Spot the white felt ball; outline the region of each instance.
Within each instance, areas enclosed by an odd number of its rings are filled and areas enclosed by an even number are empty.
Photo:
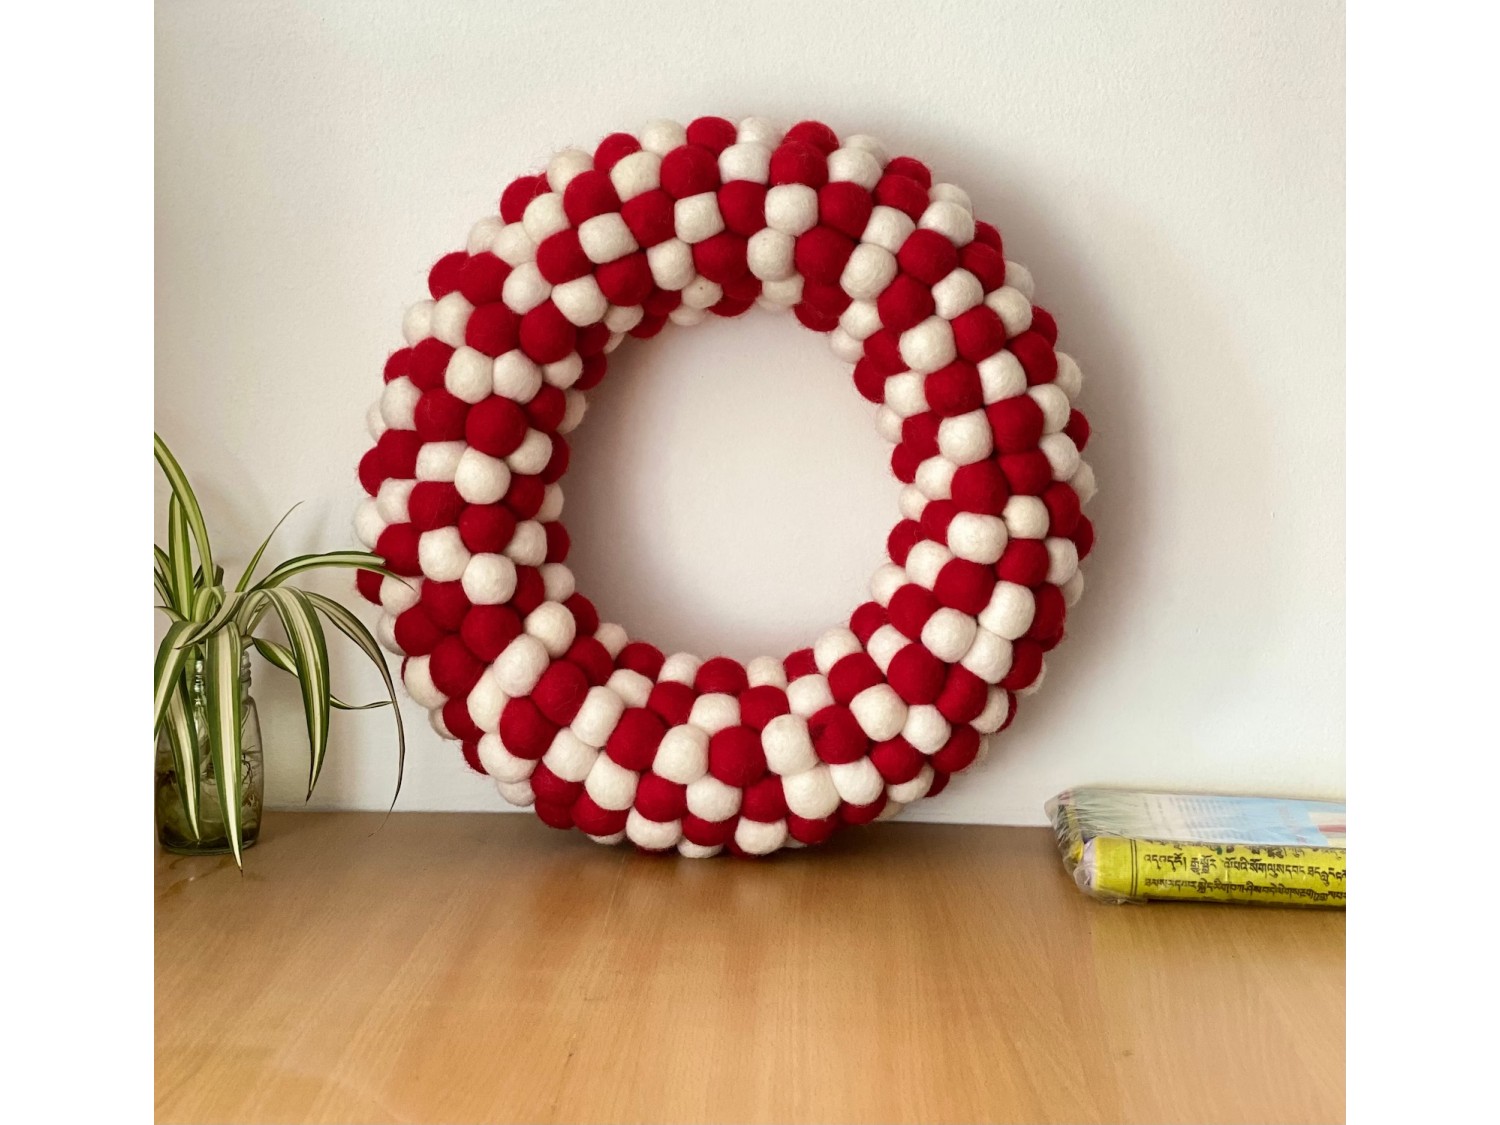
[[[524,314],[542,305],[551,293],[551,286],[534,262],[526,262],[516,266],[502,284],[502,296],[505,304],[518,314]]]
[[[612,657],[616,657],[628,642],[628,637],[624,628],[617,623],[603,622],[595,632],[594,636]]]
[[[890,820],[900,815],[905,807],[905,803],[888,796],[875,818],[877,822]],[[886,793],[889,794],[889,786]]]
[[[537,521],[544,524],[556,521],[561,515],[564,505],[564,495],[560,486],[555,483],[546,486],[543,495],[543,501],[536,514]],[[565,597],[552,600],[565,600]],[[568,579],[571,581],[571,572]]]
[[[956,464],[944,457],[936,456],[925,460],[918,466],[914,484],[931,500],[951,499],[953,480],[958,468]]]
[[[598,754],[584,782],[586,792],[601,808],[618,811],[629,808],[634,800],[638,783],[638,775],[615,762],[608,754]]]
[[[763,282],[761,297],[757,301],[761,306],[775,309],[791,307],[801,301],[804,285],[801,275],[794,274],[784,279]]]
[[[371,403],[366,412],[366,429],[369,436],[372,440],[378,440],[389,429],[382,414],[380,401]]]
[[[952,328],[949,322],[937,316],[932,316],[902,333],[899,342],[899,348],[902,359],[912,371],[924,374],[936,371],[952,362],[957,354]]]
[[[929,198],[934,201],[946,201],[954,203],[963,209],[972,213],[972,203],[969,195],[962,187],[949,183],[934,183],[929,190]]]
[[[806,819],[820,819],[832,814],[839,805],[840,795],[829,773],[829,766],[820,762],[816,762],[803,770],[783,776],[782,782],[785,799],[791,812]]]
[[[1033,278],[1029,270],[1019,263],[1007,260],[1005,264],[1005,275],[1008,283],[1020,291],[1028,301],[1034,301],[1035,289]]]
[[[526,520],[518,523],[512,538],[503,553],[518,565],[538,567],[545,561],[546,551],[546,538],[545,531],[541,524],[533,520]]]
[[[1019,696],[1029,696],[1037,692],[1042,686],[1048,670],[1048,666],[1044,658],[1035,677],[1028,685],[1017,690],[1015,694]]]
[[[988,418],[981,409],[963,414],[945,418],[939,423],[938,442],[942,455],[957,465],[967,465],[986,459],[993,450],[993,434]]]
[[[455,291],[445,295],[435,303],[431,322],[432,334],[444,343],[456,348],[464,345],[466,326],[474,308],[461,293]]]
[[[730,786],[709,775],[705,775],[687,785],[686,798],[689,811],[694,815],[709,821],[724,821],[740,810],[742,791]]]
[[[781,848],[787,840],[788,830],[785,820],[770,822],[755,821],[747,818],[741,818],[736,826],[734,836],[735,842],[741,850],[750,855],[767,855]]]
[[[1028,393],[1042,410],[1044,418],[1044,433],[1051,434],[1061,431],[1066,425],[1071,413],[1071,404],[1066,395],[1052,383],[1035,385],[1029,389]]]
[[[801,677],[791,682],[786,689],[791,713],[806,718],[833,704],[834,700],[826,678],[821,675],[814,674]]]
[[[831,350],[836,357],[845,362],[851,364],[857,363],[863,355],[864,347],[862,342],[851,335],[839,325],[829,335],[829,345]]]
[[[884,790],[885,783],[874,763],[866,756],[851,762],[830,764],[828,768],[835,788],[844,801],[854,805],[867,805],[876,800]]]
[[[592,169],[593,164],[592,157],[587,153],[576,148],[567,148],[557,153],[548,164],[546,175],[548,185],[554,192],[561,193],[576,176]]]
[[[674,223],[677,236],[686,243],[693,244],[704,241],[723,231],[724,224],[715,192],[709,191],[676,200],[674,208]]]
[[[632,808],[628,815],[625,830],[626,836],[637,846],[647,850],[661,851],[673,848],[682,840],[681,824],[679,820],[664,822],[653,821],[643,815],[636,809]]]
[[[388,613],[398,615],[417,603],[420,597],[420,588],[421,579],[386,576],[382,578],[379,594],[382,608]]]
[[[653,687],[652,681],[641,673],[625,668],[618,668],[610,676],[606,685],[624,700],[627,707],[645,707]]]
[[[926,412],[929,408],[925,393],[925,385],[923,377],[915,372],[902,372],[887,378],[884,385],[885,405],[902,419]]]
[[[1007,350],[1001,350],[977,363],[983,398],[987,404],[996,402],[1023,394],[1028,389],[1024,369],[1014,354]]]
[[[430,658],[426,656],[413,656],[406,659],[402,674],[402,678],[408,692],[414,701],[427,710],[441,708],[448,699],[434,684],[430,675]]]
[[[697,859],[711,858],[718,855],[723,850],[721,845],[704,846],[696,844],[689,840],[683,839],[677,844],[677,850],[684,858]]]
[[[924,763],[918,774],[907,781],[887,787],[887,795],[890,800],[907,804],[925,797],[932,784],[935,774],[931,766]]]
[[[669,728],[658,747],[652,766],[652,771],[665,779],[681,784],[689,784],[704,776],[707,769],[707,756],[709,737],[706,733],[690,725],[680,725]]]
[[[609,304],[591,273],[555,286],[551,294],[552,301],[567,320],[576,327],[587,327],[602,320]]]
[[[1078,570],[1079,562],[1077,548],[1073,541],[1065,538],[1050,537],[1045,542],[1049,559],[1046,581],[1054,585],[1062,586],[1069,581]]]
[[[762,731],[762,743],[768,767],[772,772],[784,777],[810,769],[818,760],[806,722],[802,717],[792,714],[784,714],[773,718]]]
[[[466,707],[474,724],[482,730],[493,730],[497,728],[501,712],[509,699],[494,678],[486,671],[476,682],[465,701]]]
[[[862,647],[858,638],[849,628],[841,626],[826,630],[814,643],[813,650],[815,663],[818,669],[826,675],[843,658],[861,651]]]
[[[977,632],[973,643],[961,662],[964,667],[989,684],[996,684],[1009,672],[1013,656],[1011,642],[981,627]]]
[[[535,261],[536,244],[527,233],[522,223],[518,222],[505,226],[497,235],[492,246],[492,252],[512,267]]]
[[[1012,285],[1004,285],[986,295],[985,304],[998,315],[1005,329],[1007,337],[1013,337],[1029,329],[1033,318],[1033,308],[1027,297]]]
[[[616,846],[623,842],[626,837],[624,830],[606,835],[598,835],[588,834],[588,838],[595,843],[607,846]]]
[[[673,150],[685,144],[687,139],[684,127],[677,122],[666,119],[657,119],[649,122],[640,130],[639,139],[644,150],[663,157]]]
[[[894,254],[898,252],[907,238],[915,229],[915,222],[904,212],[888,206],[878,205],[873,209],[861,238],[862,242],[878,246]]]
[[[932,292],[938,316],[950,320],[979,305],[984,299],[984,289],[978,278],[966,269],[959,268],[952,271],[933,286]]]
[[[507,456],[506,461],[513,471],[525,475],[537,475],[545,468],[552,454],[552,439],[543,431],[529,428],[520,445]]]
[[[985,708],[970,724],[982,734],[989,734],[998,730],[1004,723],[1009,713],[1009,694],[1002,689],[991,687]]]
[[[771,150],[768,146],[754,141],[744,141],[729,146],[720,153],[718,160],[719,171],[722,182],[745,181],[764,184],[769,177]]]
[[[428,716],[429,724],[439,737],[445,739],[452,739],[453,735],[447,726],[441,710],[430,711]]]
[[[618,723],[625,706],[624,701],[607,686],[599,685],[590,688],[582,705],[570,725],[574,733],[585,742],[596,747],[604,746]]]
[[[1076,473],[1081,459],[1076,445],[1067,434],[1059,432],[1043,436],[1038,445],[1051,466],[1054,479],[1062,481],[1068,480]]]
[[[495,733],[486,733],[480,738],[477,748],[481,764],[490,775],[498,781],[514,783],[529,778],[535,767],[534,761],[516,756],[508,751]]]
[[[894,657],[907,645],[908,641],[894,626],[887,624],[881,626],[873,632],[867,644],[867,652],[883,673],[887,672]]]
[[[857,694],[850,702],[849,708],[865,734],[874,742],[886,741],[898,735],[905,724],[907,705],[888,683],[880,683],[865,689]]]
[[[747,142],[755,142],[773,149],[781,142],[782,131],[771,121],[763,117],[751,116],[740,120],[737,131],[737,140],[742,143]]]
[[[581,423],[586,413],[588,402],[586,395],[581,392],[569,389],[565,393],[565,407],[563,416],[558,425],[558,433],[563,434],[568,434],[577,428]]]
[[[774,658],[761,656],[753,659],[746,665],[747,678],[750,686],[775,686],[784,688],[787,683],[784,667],[781,661]]]
[[[858,300],[874,300],[894,278],[898,270],[898,263],[894,255],[880,247],[866,242],[857,246],[845,265],[840,281],[841,286],[848,295]]]
[[[399,658],[405,655],[404,651],[395,638],[393,629],[394,618],[387,614],[383,614],[376,622],[374,633],[379,644],[388,651]]]
[[[885,148],[881,142],[873,136],[862,134],[854,134],[845,138],[843,142],[844,148],[857,149],[870,153],[883,169],[887,162],[887,156]]]
[[[937,231],[945,236],[957,246],[964,246],[973,240],[975,232],[975,218],[969,209],[950,199],[939,199],[929,204],[918,221],[919,228]]]
[[[496,781],[496,787],[502,798],[512,805],[519,807],[528,807],[534,803],[535,797],[529,781],[524,779],[516,782]]]
[[[597,264],[607,263],[623,257],[635,251],[638,246],[627,224],[618,212],[607,212],[588,219],[579,225],[577,232],[582,249],[589,260]]]
[[[681,304],[669,312],[668,318],[672,323],[683,326],[691,326],[701,323],[708,318],[708,314],[704,309],[685,304]]]
[[[698,696],[690,710],[689,723],[710,735],[740,724],[740,711],[737,697],[726,693],[708,693]]]
[[[829,179],[833,182],[850,182],[858,184],[868,190],[873,190],[880,178],[883,170],[880,162],[872,153],[858,148],[843,147],[830,154],[828,159]]]
[[[919,520],[929,502],[925,494],[913,484],[903,486],[898,496],[898,508],[904,519]]]
[[[447,527],[421,533],[418,546],[420,566],[425,576],[439,582],[457,581],[462,578],[470,559],[470,555],[456,527]]]
[[[682,305],[692,309],[707,310],[723,298],[723,288],[703,276],[696,276],[682,291]]]
[[[690,653],[679,652],[667,655],[657,676],[658,681],[673,682],[692,685],[702,663],[701,659]]]
[[[1091,465],[1081,461],[1078,468],[1068,482],[1078,496],[1081,504],[1086,504],[1093,498],[1097,491],[1097,486],[1094,472]]]
[[[462,576],[462,587],[467,598],[473,605],[497,605],[507,603],[515,591],[517,577],[515,566],[511,559],[499,554],[489,553],[479,553],[471,556]]]
[[[950,607],[940,607],[924,624],[921,634],[921,642],[933,655],[946,663],[957,663],[972,645],[977,626],[975,619]]]
[[[541,369],[544,382],[565,390],[571,388],[582,375],[583,367],[582,357],[576,352],[572,352],[561,359],[545,364]]]
[[[1080,568],[1073,575],[1061,588],[1066,606],[1070,608],[1078,602],[1084,592],[1085,584],[1084,574]]]
[[[415,344],[431,335],[431,321],[434,304],[433,300],[423,300],[415,303],[407,309],[404,315],[402,327],[403,336],[408,344]]]
[[[664,290],[678,291],[685,287],[695,276],[695,268],[691,248],[680,239],[672,238],[651,247],[647,252],[647,259],[655,284]]]
[[[1059,351],[1055,353],[1057,362],[1057,371],[1053,383],[1066,394],[1071,401],[1080,395],[1083,384],[1083,376],[1080,368],[1075,359],[1071,356]]]
[[[405,523],[409,521],[409,498],[417,482],[410,480],[401,480],[392,478],[382,482],[375,498],[375,506],[385,524]]]
[[[472,226],[466,240],[466,252],[473,255],[490,250],[496,238],[505,225],[504,220],[497,215],[491,215],[481,219]]]
[[[464,441],[450,441],[446,442],[428,442],[419,449],[416,470],[416,479],[422,481],[452,482],[455,478],[457,469],[464,452],[468,447]]]
[[[1003,518],[1010,537],[1020,539],[1039,539],[1045,536],[1049,526],[1048,510],[1042,500],[1036,496],[1014,495],[1007,500],[1003,512]]]
[[[862,341],[867,339],[883,327],[877,305],[873,300],[853,300],[840,316],[839,324],[853,337]]]
[[[661,159],[659,154],[644,149],[627,155],[614,164],[609,173],[611,182],[622,202],[658,188]]]
[[[455,473],[454,484],[461,497],[469,504],[493,504],[499,502],[507,492],[511,479],[511,471],[504,461],[485,454],[471,447],[462,454]]]
[[[522,224],[528,236],[538,246],[550,236],[567,229],[569,224],[563,205],[562,195],[557,192],[547,192],[534,197],[527,205],[523,214]]]
[[[768,227],[794,237],[805,233],[816,225],[818,216],[818,198],[816,190],[806,184],[786,184],[773,187],[766,193],[765,210]]]
[[[914,544],[908,553],[905,565],[905,572],[911,583],[931,589],[935,586],[939,573],[954,557],[953,553],[944,545],[933,540],[923,539]]]
[[[382,418],[390,429],[415,429],[414,411],[422,392],[407,376],[401,376],[386,384],[381,394],[380,407]]]
[[[520,350],[514,349],[495,358],[492,370],[492,388],[494,393],[523,404],[529,402],[542,386],[543,376],[540,367]]]
[[[1002,581],[997,584],[985,609],[981,611],[978,620],[982,627],[1002,638],[1013,641],[1025,635],[1032,623],[1035,610],[1035,600],[1029,588],[1015,583]]]
[[[545,599],[549,602],[564,602],[576,591],[576,579],[572,572],[566,565],[558,563],[546,563],[539,569],[543,583]]]
[[[870,587],[872,599],[882,606],[888,605],[895,592],[907,583],[906,574],[903,568],[893,563],[886,563],[877,569],[872,576]]]
[[[944,747],[951,736],[951,725],[934,704],[923,704],[910,706],[902,733],[903,738],[921,753],[931,755]]]
[[[551,657],[556,658],[566,653],[575,639],[576,624],[572,614],[566,607],[552,601],[544,601],[528,614],[523,623],[525,632],[540,641]]]
[[[461,400],[472,405],[489,396],[492,391],[492,372],[493,362],[490,357],[468,346],[458,346],[445,368],[444,385],[449,392]]]
[[[747,261],[751,272],[759,279],[767,282],[785,279],[793,274],[795,241],[791,236],[770,228],[765,228],[752,235],[747,244]]]
[[[505,693],[513,698],[529,694],[549,664],[548,654],[539,640],[527,634],[522,634],[514,637],[491,666],[490,673]]]
[[[998,517],[966,512],[962,512],[952,518],[948,528],[947,541],[954,555],[968,561],[986,564],[993,564],[999,561],[1007,542],[1007,533],[1004,521]]]

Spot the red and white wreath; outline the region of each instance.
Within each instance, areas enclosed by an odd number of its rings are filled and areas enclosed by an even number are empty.
[[[1093,528],[1080,509],[1095,491],[1092,470],[1080,458],[1090,426],[1072,404],[1082,386],[1078,364],[1057,350],[1054,318],[1034,303],[1031,274],[1005,257],[997,228],[974,217],[968,195],[909,156],[888,158],[877,141],[805,121],[782,133],[765,120],[701,118],[686,126],[663,121],[555,156],[544,173],[516,179],[459,250],[440,259],[429,273],[430,298],[411,306],[368,423],[375,445],[360,462],[359,537],[408,582],[361,572],[359,590],[384,610],[377,633],[403,660],[404,683],[442,735],[460,740],[469,766],[493,776],[503,797],[557,828],[577,827],[597,840],[698,857],[822,843],[840,826],[886,818],[943,786],[982,756],[1015,714],[1016,697],[1035,690],[1084,582],[1078,566],[1093,545]],[[664,653],[600,618],[565,564],[571,541],[560,519],[569,440],[613,349],[626,339],[756,306],[790,310],[853,366],[854,386],[871,403],[902,488],[900,514],[866,602],[807,649],[749,662]]]

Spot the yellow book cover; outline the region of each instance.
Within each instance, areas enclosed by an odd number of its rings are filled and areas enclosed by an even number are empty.
[[[1346,901],[1346,812],[1342,802],[1089,788],[1065,791],[1046,803],[1065,865],[1079,887],[1094,897],[1110,901],[1180,900],[1234,902],[1343,908]]]

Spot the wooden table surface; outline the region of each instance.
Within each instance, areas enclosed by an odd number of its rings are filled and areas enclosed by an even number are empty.
[[[1342,913],[1192,904],[1105,906],[1085,898],[1064,875],[1047,830],[887,824],[845,833],[826,847],[761,861],[692,861],[603,848],[523,816],[272,813],[241,877],[227,857],[159,857],[156,899],[156,1102],[159,1121],[498,1122],[520,1121],[1319,1122],[1343,1120],[1344,920]]]

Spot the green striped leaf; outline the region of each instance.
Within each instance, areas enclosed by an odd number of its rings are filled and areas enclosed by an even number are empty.
[[[195,602],[194,615],[200,622],[194,630],[186,635],[179,643],[185,645],[197,643],[222,627],[233,618],[246,594],[232,593],[219,604],[212,614],[203,619],[200,615],[200,603]],[[215,587],[201,592],[209,595],[209,599],[201,604],[207,605],[220,596],[221,590]]]
[[[253,638],[252,643],[260,654],[273,666],[294,676],[298,675],[295,659],[291,650],[275,642],[260,638]],[[374,709],[391,705],[389,700],[378,700],[363,704],[351,704],[330,692],[329,701],[333,708],[345,711],[361,711]]]
[[[183,509],[185,518],[198,548],[199,558],[206,573],[215,573],[210,541],[199,503],[184,472],[174,456],[159,435],[154,434],[154,452],[156,460]]]
[[[378,669],[384,681],[392,708],[398,740],[398,777],[392,806],[399,794],[404,774],[405,745],[404,728],[393,680],[382,649],[368,629],[354,614],[334,600],[315,592],[306,592],[306,596],[332,623],[361,649]]]
[[[242,592],[247,588],[260,561],[271,540],[281,525],[300,505],[300,501],[286,512],[263,540],[251,559],[235,588],[237,592]]]
[[[175,595],[174,603],[184,616],[191,616],[196,587],[192,577],[192,560],[188,526],[182,506],[174,494],[169,502],[168,561],[172,587]]]
[[[280,564],[256,585],[255,589],[268,589],[279,585],[292,576],[306,571],[324,568],[347,567],[370,570],[383,575],[400,578],[383,566],[380,557],[369,552],[357,551],[335,551],[297,556]]]
[[[265,596],[278,615],[290,641],[307,724],[310,752],[309,799],[321,770],[327,747],[331,687],[326,642],[317,614],[307,594],[295,588],[279,588],[265,591]]]
[[[205,640],[205,693],[208,742],[226,835],[237,864],[243,867],[240,808],[242,797],[241,752],[243,715],[240,678],[241,636],[232,620]]]
[[[195,628],[193,621],[179,620],[170,624],[158,649],[155,661],[154,712],[153,737],[160,731],[172,695],[182,678],[182,673],[194,651],[181,643],[181,638]]]
[[[194,838],[201,841],[202,837],[198,799],[199,795],[198,780],[201,769],[199,734],[194,716],[190,692],[184,677],[179,676],[173,686],[168,705],[166,730],[174,761],[180,798],[186,819]]]

